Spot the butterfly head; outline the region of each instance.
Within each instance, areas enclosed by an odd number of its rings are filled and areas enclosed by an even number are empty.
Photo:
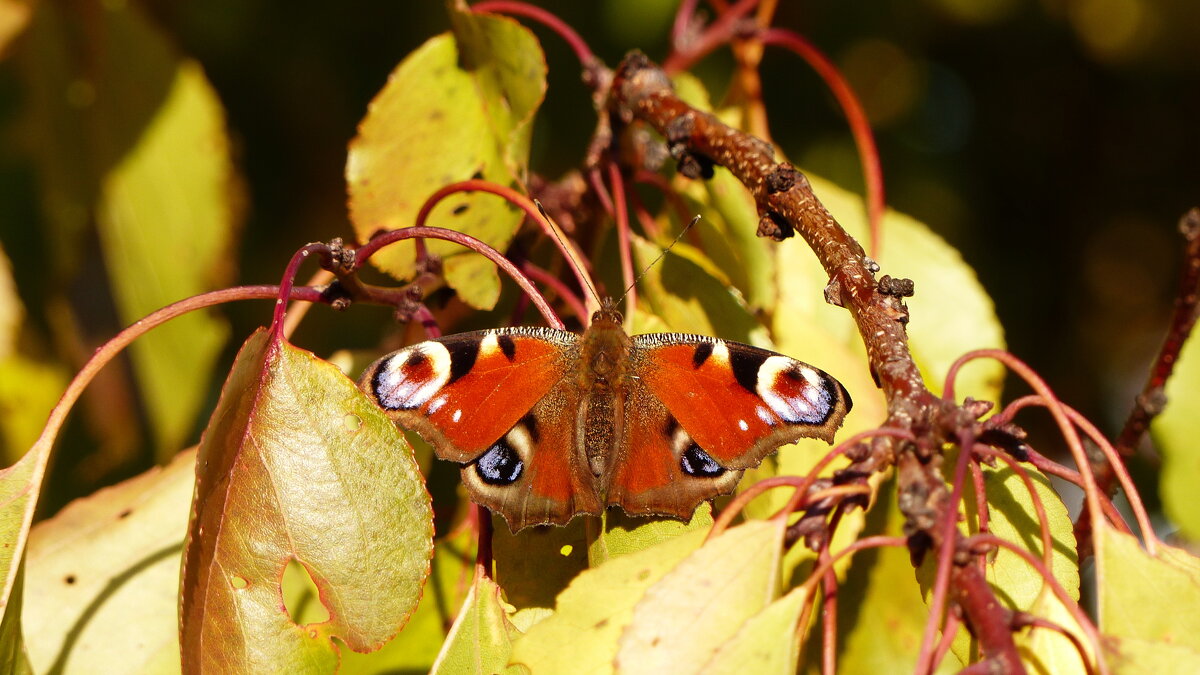
[[[616,308],[616,303],[611,297],[607,297],[602,300],[600,309],[593,313],[591,317],[591,324],[613,324],[620,326],[623,322],[623,314]]]

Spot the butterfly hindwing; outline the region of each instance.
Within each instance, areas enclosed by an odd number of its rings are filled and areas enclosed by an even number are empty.
[[[538,402],[531,411],[474,461],[461,467],[462,479],[474,501],[502,515],[514,532],[530,525],[548,523],[564,525],[576,515],[584,513],[599,515],[602,508],[585,459],[575,449],[578,444],[578,432],[574,412],[579,408],[579,389],[570,387],[556,387]]]
[[[632,358],[634,376],[659,400],[702,451],[724,469],[747,469],[758,465],[764,457],[783,445],[808,436],[830,441],[852,404],[849,395],[833,377],[809,365],[768,350],[703,336],[678,334],[648,334],[633,336],[634,348]]]
[[[614,462],[606,491],[607,503],[620,506],[629,515],[663,515],[688,520],[701,502],[732,491],[740,479],[743,471],[720,467],[700,448],[661,401],[635,378],[623,426],[618,460]]]

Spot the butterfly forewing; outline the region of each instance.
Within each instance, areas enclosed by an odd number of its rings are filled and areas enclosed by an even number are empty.
[[[502,437],[565,377],[578,341],[577,334],[549,329],[516,328],[459,334],[419,343],[388,355],[373,363],[363,374],[360,385],[398,423],[421,434],[442,458],[461,463],[472,462]]]
[[[662,402],[698,447],[725,469],[743,469],[757,466],[764,457],[783,445],[808,436],[830,441],[851,406],[850,398],[838,381],[819,369],[779,354],[747,345],[701,336],[677,334],[651,334],[634,336],[633,373]]]

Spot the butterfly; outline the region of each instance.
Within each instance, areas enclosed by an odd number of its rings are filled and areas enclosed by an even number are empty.
[[[629,515],[656,515],[688,520],[701,502],[733,491],[745,469],[754,467],[780,446],[810,436],[831,442],[853,402],[840,382],[819,369],[771,351],[705,336],[671,333],[627,335],[615,303],[606,299],[583,334],[549,328],[519,327],[455,334],[413,345],[380,358],[365,370],[358,385],[396,424],[419,433],[442,459],[459,463],[464,484],[473,501],[503,516],[513,532],[538,523],[564,525],[579,514],[600,515],[608,505],[620,506]]]

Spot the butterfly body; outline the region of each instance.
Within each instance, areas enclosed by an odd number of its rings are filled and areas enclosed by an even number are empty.
[[[606,302],[583,335],[549,328],[509,328],[453,335],[413,345],[380,359],[366,369],[359,384],[399,425],[421,434],[440,458],[462,464],[462,478],[473,500],[504,516],[513,532],[533,524],[564,524],[579,514],[599,515],[608,505],[617,505],[632,515],[662,515],[687,520],[702,501],[733,491],[744,469],[754,467],[781,445],[809,436],[830,441],[852,404],[842,385],[822,371],[774,352],[704,336],[669,333],[627,336],[612,302]]]

